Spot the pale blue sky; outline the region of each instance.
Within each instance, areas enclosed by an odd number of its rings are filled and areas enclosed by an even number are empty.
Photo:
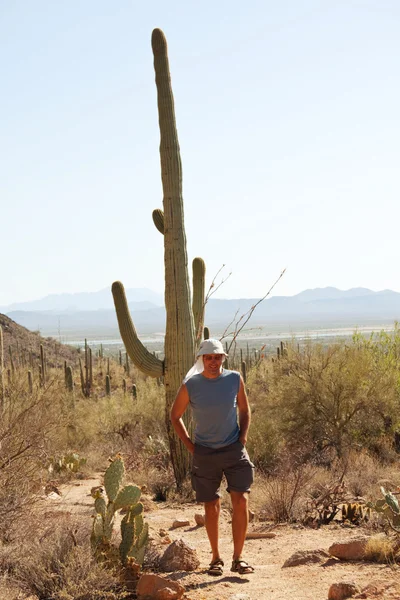
[[[200,255],[206,260],[209,282],[224,262],[232,275],[218,293],[219,297],[262,297],[284,267],[288,270],[274,294],[291,295],[308,288],[332,285],[344,289],[359,286],[400,291],[399,267],[400,145],[400,3],[396,0],[228,0],[195,2],[179,0],[140,2],[124,0],[0,0],[0,115],[1,272],[0,305],[63,292],[96,291],[119,279],[128,287],[146,287],[163,292],[163,239],[152,223],[151,211],[162,206],[158,122],[150,40],[153,27],[161,27],[167,36],[183,164],[185,212],[189,259]]]

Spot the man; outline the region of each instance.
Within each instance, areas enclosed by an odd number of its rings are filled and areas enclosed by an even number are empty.
[[[220,485],[224,474],[228,484],[227,490],[230,494],[233,508],[232,527],[234,548],[231,570],[240,574],[251,574],[255,569],[241,558],[248,525],[248,495],[253,479],[253,466],[245,449],[250,421],[250,409],[242,378],[239,372],[223,369],[222,364],[226,356],[221,341],[213,339],[203,340],[197,355],[195,365],[189,372],[179,390],[171,410],[171,420],[177,434],[193,457],[192,482],[197,501],[204,503],[206,528],[212,552],[212,560],[208,571],[209,575],[222,575],[224,563],[220,556],[219,546]],[[182,417],[190,403],[196,425],[194,443],[190,438],[183,422]]]

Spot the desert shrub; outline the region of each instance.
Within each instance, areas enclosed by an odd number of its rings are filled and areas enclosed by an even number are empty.
[[[60,407],[60,380],[53,376],[44,387],[36,386],[31,395],[26,388],[26,373],[16,372],[11,385],[8,388],[3,413],[0,422],[0,539],[10,540],[16,532],[13,525],[27,505],[32,502],[45,477],[45,469],[52,450],[58,448],[66,423]]]
[[[264,441],[265,449],[274,440],[273,446],[287,449],[293,454],[302,455],[304,461],[311,460],[329,465],[335,456],[343,457],[351,447],[376,449],[385,440],[390,437],[400,418],[398,387],[398,374],[393,360],[388,358],[388,354],[382,344],[378,347],[370,341],[356,339],[350,344],[338,342],[327,347],[311,342],[300,350],[293,344],[288,346],[287,356],[267,366],[261,365],[250,386],[250,401],[254,403],[253,414],[260,415],[261,421],[268,420],[269,424],[257,422],[256,428],[264,428],[268,439]],[[262,441],[259,437],[257,447],[259,454]]]
[[[165,416],[165,401],[163,391],[152,378],[140,379],[137,383],[137,398],[133,398],[129,393],[124,394],[121,387],[114,389],[111,395],[98,394],[95,388],[90,397],[76,402],[72,417],[73,435],[73,448],[81,454],[88,458],[89,463],[97,464],[99,469],[108,456],[121,452],[124,454],[127,470],[137,469],[141,466],[146,455],[146,449],[149,439],[155,439],[166,440]]]
[[[175,486],[175,479],[171,465],[170,467],[160,468],[151,467],[145,472],[142,471],[139,475],[145,483],[152,496],[152,499],[157,502],[165,502],[169,497]]]
[[[272,472],[275,467],[280,454],[283,449],[283,440],[275,423],[270,420],[268,411],[264,411],[262,407],[260,407],[253,419],[249,433],[249,437],[247,447],[252,461],[256,467],[261,469],[266,472]]]
[[[260,489],[263,497],[263,503],[260,509],[260,514],[265,518],[273,521],[277,523],[282,522],[289,522],[299,520],[304,513],[305,498],[307,494],[307,490],[314,476],[315,471],[314,467],[307,465],[298,465],[291,457],[287,456],[281,462],[273,475],[269,475],[262,477],[258,480],[258,495],[260,495]]]
[[[355,497],[369,497],[376,487],[377,483],[385,474],[391,472],[384,468],[377,458],[370,455],[367,451],[362,449],[361,451],[351,450],[348,455],[342,461],[342,466],[347,487],[350,494]]]
[[[55,523],[35,530],[37,535],[34,539],[29,534],[21,544],[0,548],[0,571],[8,573],[9,578],[17,584],[23,592],[34,595],[40,600],[101,600],[116,600],[124,597],[116,575],[106,570],[96,563],[92,556],[88,539],[89,531],[80,524],[74,523],[69,519],[60,519]]]
[[[174,491],[175,483],[175,479],[170,459],[169,446],[166,437],[158,435],[154,437],[149,434],[142,448],[139,461],[135,464],[130,465],[131,472],[133,471],[142,483],[146,485],[152,496],[155,501],[166,501],[170,495]]]

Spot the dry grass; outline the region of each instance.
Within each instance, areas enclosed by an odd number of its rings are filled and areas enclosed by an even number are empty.
[[[398,476],[397,465],[384,464],[375,457],[370,455],[365,449],[358,450],[352,450],[346,458],[342,461],[341,467],[344,473],[344,477],[349,494],[355,498],[372,498],[379,493],[379,481],[384,480],[387,482],[394,482],[389,487],[395,487],[395,482]]]
[[[385,563],[393,564],[398,561],[399,543],[398,537],[385,535],[386,534],[378,534],[369,538],[365,551],[365,559],[372,562]]]
[[[295,466],[286,461],[273,476],[270,475],[258,478],[257,482],[255,498],[252,502],[252,509],[257,506],[257,499],[259,504],[259,514],[266,520],[270,520],[276,523],[296,521],[301,519],[305,511],[305,499],[306,493],[314,476],[315,468],[308,466]]]
[[[91,554],[89,540],[89,526],[83,527],[81,522],[75,522],[69,517],[58,517],[56,521],[44,525],[37,519],[36,526],[25,532],[25,538],[6,547],[0,547],[0,571],[8,574],[9,581],[17,585],[22,592],[35,595],[39,600],[81,600],[116,600],[124,597],[116,574],[104,569],[95,562]]]

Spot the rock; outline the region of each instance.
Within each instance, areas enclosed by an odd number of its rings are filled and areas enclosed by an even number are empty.
[[[54,484],[50,482],[45,486],[44,491],[45,495],[48,496],[51,494],[56,494],[59,498],[61,495],[61,493],[58,487]]]
[[[352,581],[342,581],[344,582],[335,583],[330,586],[328,594],[328,600],[344,600],[353,597],[360,592],[360,588]]]
[[[366,546],[369,538],[364,537],[360,537],[344,542],[338,542],[331,545],[328,550],[331,556],[334,556],[342,560],[356,561],[357,560],[363,560],[365,553]]]
[[[390,600],[397,600],[400,596],[400,590],[398,582],[391,580],[372,580],[367,586],[363,588],[361,593],[354,597],[361,599]]]
[[[250,596],[248,594],[240,593],[239,593],[232,596],[230,596],[229,600],[251,600]]]
[[[171,544],[172,542],[171,538],[168,536],[164,536],[166,537],[162,538],[161,543],[164,545]]]
[[[193,571],[200,566],[200,562],[196,550],[187,545],[183,540],[177,540],[168,546],[163,555],[160,562],[160,569],[165,572],[178,571]]]
[[[173,529],[190,525],[190,521],[186,520],[178,520],[180,519],[173,521],[172,527]]]
[[[198,526],[205,526],[205,515],[197,513],[194,516],[195,521]]]
[[[160,537],[164,537],[167,536],[167,533],[165,529],[159,529],[159,533]]]
[[[300,550],[296,552],[288,558],[282,566],[284,568],[308,564],[322,563],[329,559],[330,555],[325,551],[320,549],[321,550]]]
[[[54,492],[51,492],[46,495],[46,499],[51,500],[58,500],[62,497],[60,495],[53,491]]]
[[[183,595],[185,591],[185,588],[177,582],[152,574],[143,574],[139,580],[136,591],[138,600],[179,600]]]

